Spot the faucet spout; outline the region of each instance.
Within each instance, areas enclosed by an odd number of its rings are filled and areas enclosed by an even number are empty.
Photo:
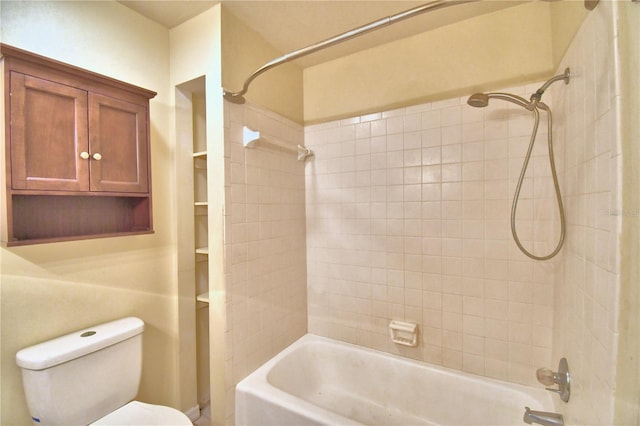
[[[564,422],[562,414],[546,412],[529,410],[531,409],[529,407],[525,407],[525,412],[523,417],[523,421],[528,424],[534,423],[546,426],[564,426]]]

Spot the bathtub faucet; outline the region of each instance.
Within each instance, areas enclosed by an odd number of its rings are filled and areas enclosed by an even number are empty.
[[[536,423],[541,425],[550,426],[564,426],[563,416],[560,414],[547,412],[537,411],[532,411],[529,407],[525,407],[525,412],[523,417],[523,421],[528,424]]]

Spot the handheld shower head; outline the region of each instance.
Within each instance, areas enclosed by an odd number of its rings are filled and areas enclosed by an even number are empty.
[[[489,97],[487,94],[483,93],[476,93],[471,95],[467,101],[468,105],[479,108],[488,106],[489,101]]]
[[[497,93],[476,93],[470,96],[467,101],[468,104],[473,107],[484,107],[488,106],[489,99],[494,98],[504,100],[515,104],[523,107],[529,110],[532,110],[534,106],[525,99],[513,94],[495,92]]]
[[[530,111],[533,111],[537,106],[541,106],[545,110],[549,108],[541,102],[542,95],[552,83],[562,80],[568,85],[571,76],[570,69],[566,68],[564,73],[551,78],[540,87],[531,97],[529,101],[519,96],[507,93],[475,93],[470,96],[467,101],[468,104],[473,107],[488,107],[489,99],[494,98],[504,100],[516,104],[525,108]]]

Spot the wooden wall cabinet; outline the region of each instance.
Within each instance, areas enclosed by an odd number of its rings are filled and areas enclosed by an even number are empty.
[[[149,101],[156,93],[5,45],[0,45],[0,51],[4,57],[6,120],[7,246],[153,232],[152,222],[149,129]]]

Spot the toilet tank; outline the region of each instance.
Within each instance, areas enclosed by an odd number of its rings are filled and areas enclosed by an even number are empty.
[[[91,327],[20,350],[16,355],[16,362],[21,368],[24,389],[30,413],[35,424],[42,425],[87,425],[124,405],[135,398],[140,381],[142,362],[142,334],[145,322],[135,317],[129,317]]]

